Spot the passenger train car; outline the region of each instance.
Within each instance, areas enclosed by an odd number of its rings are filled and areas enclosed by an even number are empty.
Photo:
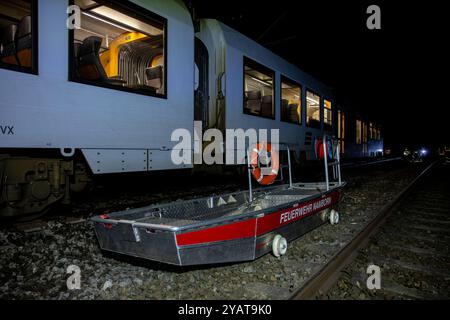
[[[289,145],[298,162],[316,159],[312,143],[325,132],[337,137],[344,157],[363,157],[383,152],[383,142],[379,126],[358,114],[348,112],[334,101],[333,90],[245,36],[216,20],[204,19],[196,22],[196,29],[190,14],[181,0],[135,0],[131,1],[77,0],[1,0],[0,6],[0,217],[17,216],[38,212],[57,202],[69,202],[71,193],[84,189],[92,175],[183,169],[193,169],[193,164],[175,165],[171,160],[171,152],[177,148],[177,142],[171,140],[171,133],[182,127],[194,135],[194,120],[203,122],[203,129],[251,128],[280,129],[280,142]]]

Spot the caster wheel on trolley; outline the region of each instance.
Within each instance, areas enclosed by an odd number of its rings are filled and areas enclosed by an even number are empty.
[[[339,218],[340,220],[339,213],[335,210],[334,209],[332,210],[331,211],[329,215],[329,221],[331,225],[335,225],[339,223]]]
[[[286,238],[285,238],[280,235],[276,235],[273,240],[272,246],[272,250],[275,257],[280,257],[286,253],[287,249],[287,242]]]

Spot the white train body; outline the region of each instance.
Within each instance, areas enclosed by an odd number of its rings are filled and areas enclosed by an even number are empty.
[[[204,128],[231,129],[279,129],[280,142],[289,145],[298,159],[313,160],[315,156],[313,149],[314,140],[324,134],[324,98],[332,104],[329,133],[337,134],[337,110],[331,89],[249,38],[215,20],[207,19],[199,21],[200,28],[195,32],[189,11],[180,0],[88,1],[28,0],[33,29],[27,34],[32,40],[32,55],[28,63],[21,50],[21,28],[30,16],[11,17],[11,23],[0,19],[1,27],[20,26],[14,43],[16,52],[8,56],[7,34],[2,38],[0,64],[0,155],[0,177],[9,176],[0,185],[0,215],[17,215],[19,211],[34,212],[68,196],[69,176],[71,189],[81,189],[88,173],[98,174],[180,169],[193,168],[192,164],[175,165],[171,159],[172,151],[177,151],[178,141],[171,141],[172,132],[181,128],[187,130],[193,139],[194,120],[203,121]],[[121,28],[127,31],[122,44],[131,45],[133,35],[163,45],[162,58],[154,55],[151,64],[139,72],[127,69],[122,60],[116,62],[118,77],[113,68],[101,70],[107,77],[103,84],[74,80],[74,73],[86,72],[92,77],[92,70],[79,67],[89,46],[87,32],[99,41],[99,59],[110,68],[114,55],[105,56],[115,41],[108,33],[102,37],[95,29],[79,31],[68,30],[68,8],[75,3],[85,4],[89,10],[83,11],[87,26],[95,20],[100,24],[109,23],[111,29]],[[247,59],[273,72],[272,94],[260,93],[258,108],[267,108],[267,98],[272,100],[271,118],[244,112],[244,96],[250,99],[251,90],[244,86],[244,63]],[[281,121],[281,81],[285,77],[301,86],[300,110],[298,124]],[[306,90],[312,90],[320,99],[320,124],[315,129],[306,125]],[[382,142],[379,138],[375,143],[363,145],[355,144],[349,149],[353,157],[372,153],[367,146],[382,150]],[[108,2],[122,8],[130,7],[132,14],[124,17],[120,11],[105,17],[96,13],[109,8]],[[81,154],[91,170],[82,170],[75,166],[74,154]],[[157,19],[162,32],[138,19],[149,14],[149,20]],[[57,151],[56,157],[43,156],[50,150]],[[149,30],[147,34],[140,33],[134,27]],[[11,65],[11,59],[17,59],[19,66]],[[193,158],[193,150],[189,149],[187,158]],[[119,24],[122,16],[129,24]],[[153,84],[155,79],[160,81],[159,87]],[[78,67],[74,70],[74,56]],[[161,75],[153,76],[158,69]],[[33,68],[25,68],[29,62]],[[17,157],[16,152],[27,159]],[[159,50],[158,44],[151,49]]]
[[[66,27],[68,1],[54,0],[39,0],[39,71],[37,75],[0,69],[0,121],[3,126],[14,126],[14,135],[2,135],[0,139],[0,148],[78,149],[82,151],[94,174],[106,173],[172,169],[176,168],[170,160],[170,151],[176,143],[170,141],[172,131],[179,128],[193,129],[194,73],[194,31],[189,13],[180,3],[172,1],[132,1],[137,4],[167,19],[167,98],[153,97],[73,82],[68,80],[69,64],[69,33]],[[147,159],[152,160],[152,165],[148,165]]]

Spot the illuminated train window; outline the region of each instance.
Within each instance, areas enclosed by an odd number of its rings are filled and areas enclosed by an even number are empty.
[[[244,113],[247,114],[275,119],[274,100],[274,72],[266,67],[249,59],[244,56]]]
[[[167,20],[150,12],[140,13],[132,9],[127,3],[126,7],[118,1],[109,1],[105,4],[89,0],[77,0],[73,3],[79,7],[81,14],[81,24],[79,28],[75,28],[71,34],[73,45],[71,55],[72,66],[71,71],[71,79],[75,81],[156,96],[166,97],[167,90],[166,85],[167,81],[166,62],[166,39],[165,35]]]
[[[320,96],[308,90],[307,89],[306,100],[306,104],[307,122],[307,126],[315,128],[320,128]]]
[[[332,127],[332,105],[330,100],[324,99],[324,127],[325,129],[330,130]]]
[[[301,124],[302,119],[301,98],[302,91],[301,86],[290,80],[282,76],[281,85],[281,121],[288,122],[296,124]]]
[[[345,141],[346,137],[345,132],[346,134],[345,121],[345,114],[343,111],[339,110],[338,111],[338,138],[340,147],[340,151],[343,155],[345,152]]]
[[[2,0],[0,3],[0,67],[18,71],[33,73],[37,73],[37,13],[37,0]]]
[[[362,142],[362,121],[357,119],[356,122],[356,138],[355,140],[356,144],[361,144]]]
[[[368,141],[368,127],[366,122],[364,122],[362,123],[363,137],[363,142],[365,145]]]
[[[362,135],[363,149],[363,153],[366,154],[368,153],[368,144],[367,146],[368,138],[368,126],[366,122],[363,122],[362,125]]]

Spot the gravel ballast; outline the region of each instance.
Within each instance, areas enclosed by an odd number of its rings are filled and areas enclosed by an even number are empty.
[[[337,251],[341,248],[375,216],[380,208],[395,197],[424,167],[420,164],[409,164],[387,169],[383,167],[375,168],[369,173],[347,175],[348,184],[340,207],[341,219],[337,227],[326,224],[289,244],[287,254],[279,259],[269,254],[255,261],[236,264],[190,268],[180,268],[100,251],[91,221],[69,224],[63,218],[51,220],[38,232],[24,233],[11,226],[3,226],[0,230],[0,299],[287,299],[316,271]],[[149,198],[156,202],[189,198],[197,191],[201,195],[216,192],[235,191],[236,185],[231,184],[217,189],[200,187],[187,193],[173,194],[163,200],[153,193]],[[71,274],[67,273],[68,266],[77,266],[81,272],[81,289],[68,290],[67,281]],[[77,210],[87,215],[93,213],[90,205],[80,202]],[[115,198],[101,204],[106,207],[114,205]]]

